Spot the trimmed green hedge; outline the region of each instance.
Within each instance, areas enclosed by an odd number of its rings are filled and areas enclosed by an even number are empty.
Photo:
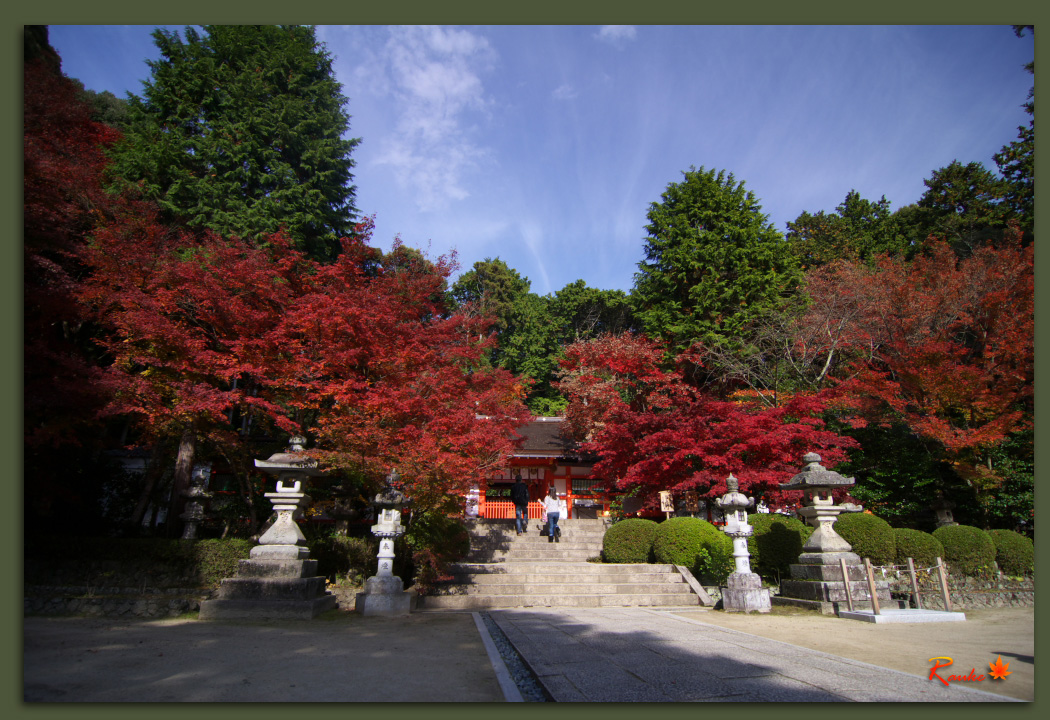
[[[776,581],[789,576],[790,570],[789,566],[796,563],[803,550],[803,546],[814,528],[809,527],[797,518],[777,513],[758,513],[748,516],[748,523],[753,529],[753,535],[747,539],[752,570],[769,581]]]
[[[629,518],[615,523],[608,528],[603,538],[603,557],[606,562],[613,563],[645,563],[651,561],[653,541],[659,524],[654,521],[640,518]]]
[[[863,558],[868,558],[874,565],[893,565],[896,560],[896,542],[892,527],[884,520],[874,515],[861,512],[852,512],[840,515],[834,524],[833,529],[852,546],[853,552]]]
[[[938,528],[932,534],[941,542],[945,551],[945,558],[952,572],[975,577],[985,576],[994,571],[996,555],[996,547],[991,537],[981,529],[965,525],[951,525]]]
[[[191,540],[151,538],[86,538],[48,537],[35,539],[25,545],[25,583],[30,584],[36,582],[47,583],[47,575],[54,568],[60,568],[70,584],[95,584],[100,571],[109,574],[140,575],[169,573],[206,587],[217,586],[222,579],[235,576],[239,559],[247,559],[254,544],[251,540],[238,538]]]
[[[658,525],[653,542],[653,557],[656,562],[680,565],[689,568],[692,573],[703,582],[714,584],[723,583],[728,575],[734,570],[732,541],[726,534],[710,523],[702,519],[689,517],[679,517],[666,520]]]
[[[893,529],[896,545],[896,564],[906,564],[907,558],[912,558],[917,567],[933,567],[936,563],[936,558],[945,558],[945,549],[939,540],[931,534],[919,530],[904,528],[897,528]]]
[[[1017,532],[1005,529],[989,530],[987,533],[994,543],[996,550],[996,562],[1003,573],[1012,576],[1030,576],[1034,574],[1034,544],[1031,539]]]

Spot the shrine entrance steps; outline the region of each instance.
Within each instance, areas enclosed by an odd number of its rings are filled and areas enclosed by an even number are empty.
[[[519,607],[583,607],[692,606],[701,604],[687,578],[673,565],[645,564],[604,564],[599,561],[606,524],[602,519],[569,519],[558,522],[562,531],[559,543],[553,543],[541,532],[542,522],[530,519],[527,531],[520,536],[516,534],[514,520],[468,520],[472,549],[466,559],[451,568],[453,580],[442,583],[433,593],[419,598],[418,610],[478,610]]]

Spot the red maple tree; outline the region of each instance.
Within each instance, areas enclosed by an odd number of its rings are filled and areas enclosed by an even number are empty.
[[[681,368],[701,363],[699,352],[687,351],[676,358],[677,368],[664,367],[664,346],[651,340],[624,335],[576,343],[567,348],[560,387],[571,399],[566,417],[570,428],[598,458],[593,473],[619,491],[638,490],[654,504],[657,490],[697,490],[701,497],[714,498],[726,493],[726,477],[731,473],[739,479],[741,491],[761,494],[771,503],[789,507],[798,501],[797,493],[783,493],[777,487],[801,469],[801,456],[816,450],[830,467],[845,457],[845,450],[856,443],[827,430],[819,415],[828,402],[829,394],[797,394],[779,406],[773,408],[721,399],[685,381]]]
[[[873,267],[857,263],[840,263],[812,273],[808,288],[813,301],[810,324],[827,322],[821,315],[826,307],[846,308],[838,340],[852,362],[839,367],[839,377],[852,400],[857,422],[903,420],[916,434],[937,446],[963,475],[984,472],[978,468],[985,450],[1025,424],[1031,415],[1034,372],[1034,282],[1033,247],[1023,245],[1016,229],[1001,245],[981,247],[970,257],[960,261],[945,243],[932,243],[928,251],[910,263],[882,256]]]
[[[26,445],[34,449],[81,443],[88,424],[84,422],[102,399],[93,381],[94,368],[85,350],[84,319],[74,298],[75,285],[83,269],[78,255],[99,215],[111,202],[102,188],[102,175],[106,162],[104,150],[120,137],[116,130],[91,120],[91,108],[77,97],[76,85],[62,75],[57,61],[39,57],[27,60],[24,66],[23,122],[24,132],[23,190],[24,432]]]
[[[80,295],[105,329],[99,341],[114,361],[107,369],[105,382],[114,396],[106,412],[133,417],[147,438],[183,437],[183,455],[192,458],[197,437],[218,448],[234,448],[242,439],[230,423],[234,415],[283,432],[306,432],[314,437],[313,455],[330,468],[358,468],[378,480],[396,466],[406,492],[423,511],[463,494],[471,481],[513,447],[514,429],[527,417],[510,374],[485,365],[486,323],[481,319],[448,314],[442,303],[444,283],[453,266],[446,257],[432,263],[398,244],[386,257],[368,245],[371,222],[362,223],[334,263],[322,266],[294,249],[280,234],[261,247],[208,233],[198,237],[165,228],[146,214],[126,214],[98,231],[87,255],[92,272]]]

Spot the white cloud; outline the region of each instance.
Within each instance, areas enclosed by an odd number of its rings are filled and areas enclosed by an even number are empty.
[[[468,113],[484,112],[489,104],[480,75],[491,67],[495,56],[486,39],[469,31],[452,28],[411,26],[390,28],[386,45],[354,74],[377,93],[393,96],[396,120],[389,133],[377,140],[378,154],[374,163],[392,167],[399,185],[410,190],[420,210],[436,210],[468,197],[466,176],[489,153],[470,138]]]
[[[636,28],[631,25],[606,25],[601,27],[595,37],[600,40],[613,44],[619,47],[623,45],[626,41],[634,40],[636,36]]]
[[[576,98],[578,93],[570,84],[566,83],[555,89],[552,93],[552,98],[559,100],[570,100]]]

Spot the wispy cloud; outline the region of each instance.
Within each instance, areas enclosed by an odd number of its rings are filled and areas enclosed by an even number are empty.
[[[576,98],[578,94],[576,90],[568,83],[564,83],[557,88],[552,93],[552,97],[557,100],[570,100]]]
[[[390,133],[378,141],[379,151],[375,163],[393,168],[399,184],[411,192],[420,210],[434,210],[446,207],[450,202],[468,197],[466,176],[489,152],[471,140],[467,116],[472,112],[484,112],[488,104],[481,75],[492,66],[495,54],[484,37],[462,29],[412,26],[390,28],[388,40],[382,50],[357,69],[355,75],[375,91],[394,96],[396,121]]]
[[[614,45],[618,47],[623,47],[626,42],[633,41],[636,37],[636,28],[631,25],[606,25],[601,27],[595,37],[600,40]]]

